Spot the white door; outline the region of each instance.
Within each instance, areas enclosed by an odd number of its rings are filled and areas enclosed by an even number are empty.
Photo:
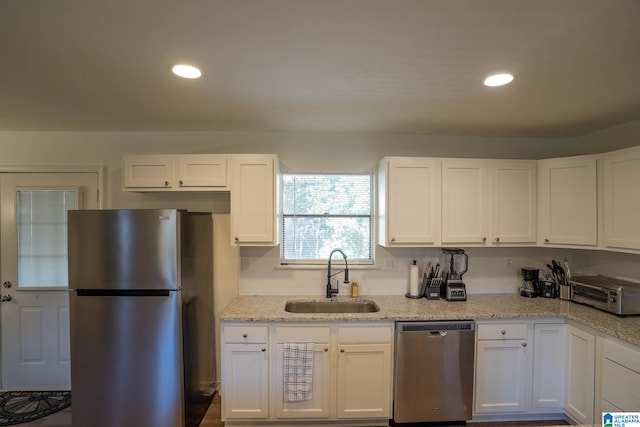
[[[70,388],[69,318],[68,305],[66,213],[67,209],[86,208],[97,208],[98,172],[89,173],[0,173],[0,281],[1,346],[2,368],[1,385],[3,389],[35,389]]]

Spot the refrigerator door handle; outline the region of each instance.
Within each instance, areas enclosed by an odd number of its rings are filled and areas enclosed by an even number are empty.
[[[77,289],[75,292],[78,297],[84,297],[86,296],[91,297],[114,296],[136,297],[139,296],[143,297],[158,296],[169,297],[171,291],[167,290],[133,290],[111,289]]]

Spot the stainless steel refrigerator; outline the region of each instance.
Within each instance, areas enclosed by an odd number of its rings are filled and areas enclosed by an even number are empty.
[[[70,211],[68,217],[68,247],[69,269],[72,408],[72,425],[79,427],[160,427],[197,426],[211,401],[215,371],[213,299],[213,243],[212,218],[210,213],[194,213],[171,209],[143,210],[84,210]]]

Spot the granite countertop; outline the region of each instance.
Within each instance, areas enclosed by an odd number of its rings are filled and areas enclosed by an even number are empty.
[[[341,322],[376,321],[454,320],[461,319],[481,320],[507,318],[517,318],[560,317],[575,321],[585,326],[636,345],[640,345],[640,316],[621,317],[590,307],[558,299],[534,298],[525,298],[515,294],[470,294],[465,301],[426,300],[426,298],[412,299],[396,295],[382,295],[362,296],[358,299],[374,300],[381,310],[374,313],[342,313],[338,314],[320,313],[289,313],[284,311],[285,302],[293,300],[314,300],[327,301],[323,296],[240,296],[233,300],[220,314],[220,319],[224,321],[302,322],[311,321]],[[338,297],[349,301],[351,297]]]

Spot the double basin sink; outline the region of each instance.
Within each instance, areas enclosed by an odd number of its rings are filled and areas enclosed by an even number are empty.
[[[377,312],[380,310],[377,304],[370,300],[362,299],[360,300],[303,300],[287,301],[285,305],[285,311],[291,313],[368,313]]]

